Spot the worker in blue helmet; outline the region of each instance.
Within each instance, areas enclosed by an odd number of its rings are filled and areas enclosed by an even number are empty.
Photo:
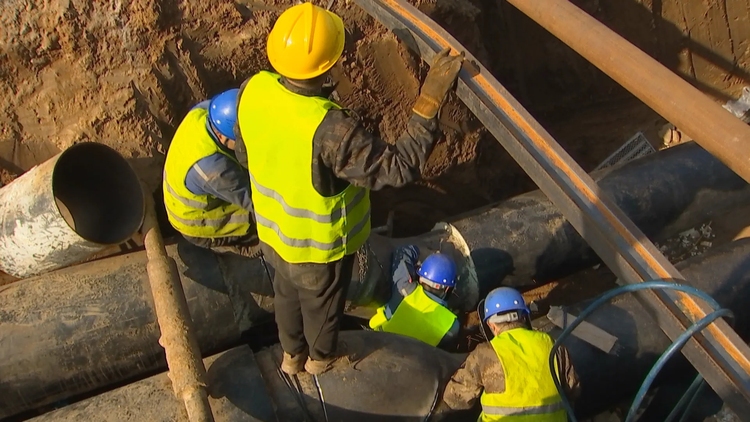
[[[379,308],[369,322],[371,329],[400,334],[420,340],[431,345],[446,349],[454,349],[460,327],[457,317],[447,306],[447,300],[456,284],[456,265],[447,254],[437,253],[428,256],[417,270],[416,266],[419,256],[419,249],[415,244],[396,248],[393,255],[392,266],[392,275],[393,285],[391,298],[385,305]]]
[[[253,219],[251,195],[248,173],[239,165],[234,153],[235,143],[234,126],[237,120],[237,99],[238,89],[231,89],[196,105],[187,114],[177,129],[168,150],[163,175],[163,195],[168,218],[173,227],[192,243],[219,252],[232,251],[245,255],[256,255],[258,240]]]
[[[445,389],[441,405],[456,410],[471,409],[479,398],[482,410],[479,422],[500,421],[517,421],[566,422],[567,418],[561,399],[550,372],[549,358],[554,341],[548,334],[533,330],[530,321],[530,312],[522,295],[513,288],[501,287],[490,292],[484,302],[482,319],[492,332],[492,338],[487,342],[478,345],[452,377]],[[578,379],[565,347],[560,347],[556,355],[556,371],[568,397],[575,398],[579,392]]]

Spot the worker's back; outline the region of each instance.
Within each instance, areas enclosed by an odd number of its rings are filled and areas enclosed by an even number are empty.
[[[371,329],[403,335],[417,339],[433,346],[437,346],[457,323],[457,317],[448,309],[428,296],[422,286],[417,286],[412,293],[403,298],[393,314],[388,318],[385,306],[379,308],[369,322]]]
[[[481,397],[482,411],[479,422],[508,421],[565,422],[567,418],[558,390],[554,383],[549,366],[549,358],[553,343],[552,339],[545,333],[523,328],[516,328],[499,333],[489,342],[500,361],[505,380],[505,387],[503,392],[493,392],[485,390]]]
[[[263,71],[252,77],[248,82],[240,99],[238,116],[240,128],[248,154],[248,168],[250,173],[253,198],[259,238],[275,250],[281,258],[290,263],[322,263],[333,262],[353,253],[366,241],[370,231],[370,212],[369,191],[351,185],[336,195],[325,197],[316,191],[312,181],[313,135],[330,108],[339,108],[335,103],[320,97],[308,97],[288,91],[279,81],[279,75]]]
[[[208,110],[199,107],[191,110],[183,120],[176,132],[166,156],[163,179],[163,187],[164,201],[169,221],[175,229],[184,235],[201,238],[208,238],[228,236],[243,236],[249,232],[252,220],[249,212],[240,206],[223,201],[206,194],[200,195],[191,192],[187,187],[185,181],[188,173],[195,163],[204,158],[219,153],[233,159],[230,155],[220,149],[208,133],[207,124]]]

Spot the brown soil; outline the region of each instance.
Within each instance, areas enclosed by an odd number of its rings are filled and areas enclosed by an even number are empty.
[[[236,86],[256,71],[268,67],[263,48],[265,38],[277,14],[292,1],[276,1],[264,4],[223,2],[219,4],[185,0],[137,1],[121,3],[76,0],[67,2],[45,1],[31,8],[22,2],[12,3],[2,17],[6,49],[0,60],[0,152],[1,182],[8,182],[16,175],[77,142],[92,141],[108,144],[127,157],[152,190],[158,189],[164,153],[181,118],[193,104],[224,89]],[[463,106],[453,99],[442,112],[441,123],[445,133],[428,163],[425,181],[403,189],[390,189],[374,194],[375,224],[381,224],[388,210],[396,210],[396,232],[406,234],[426,230],[435,220],[532,188],[531,182]],[[333,9],[343,16],[351,33],[349,50],[334,74],[340,80],[339,101],[359,114],[367,127],[393,143],[404,129],[409,112],[427,68],[392,35],[352,3],[336,2]],[[479,58],[488,58],[478,25],[471,25],[481,10],[469,1],[425,2],[420,7],[457,31],[457,35]]]
[[[16,0],[7,4],[0,20],[4,49],[0,56],[0,183],[6,183],[25,170],[77,142],[92,141],[108,144],[128,158],[151,190],[158,190],[164,154],[177,125],[190,107],[197,102],[240,83],[255,72],[268,67],[263,42],[275,18],[292,0],[205,2],[194,0],[135,0],[128,2],[59,1],[43,0],[32,6]],[[417,6],[447,28],[509,88],[587,171],[593,168],[636,131],[642,130],[656,145],[661,143],[656,133],[663,120],[570,50],[505,3],[482,0],[413,0]],[[533,183],[463,105],[452,97],[439,118],[445,135],[438,143],[428,163],[424,181],[399,189],[387,189],[373,194],[374,225],[382,225],[389,210],[395,211],[395,234],[407,235],[428,230],[436,220],[532,189]],[[343,16],[350,34],[347,53],[335,71],[340,102],[360,115],[365,125],[391,143],[402,133],[427,66],[384,28],[349,1],[335,1],[332,9]],[[706,7],[711,18],[738,14],[739,0],[727,0],[724,12],[694,0],[677,15],[676,0],[635,2],[618,0],[578,0],[579,5],[676,70],[686,69],[676,57],[700,43],[693,38],[687,49],[677,45],[693,32],[679,30],[683,15],[696,16]],[[728,70],[718,58],[713,65],[694,63],[693,80],[728,95],[735,94],[747,56],[743,37],[730,53],[735,67]],[[721,24],[706,28],[703,22],[693,22],[716,46],[716,58],[733,42],[732,35],[750,33],[747,17],[726,23],[733,28],[721,38]]]

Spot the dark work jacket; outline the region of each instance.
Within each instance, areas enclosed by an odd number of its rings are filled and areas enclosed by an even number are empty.
[[[405,130],[393,146],[365,129],[358,120],[346,109],[331,109],[324,117],[313,138],[313,157],[311,161],[311,168],[313,184],[318,193],[326,197],[338,194],[350,184],[367,189],[378,190],[386,186],[400,187],[419,179],[438,136],[437,123],[435,119],[427,120],[415,114],[412,115]],[[247,168],[247,152],[238,124],[235,128],[236,143],[235,153],[240,164]],[[298,94],[308,96],[323,96],[321,92],[307,91],[287,83],[283,77],[281,81],[287,89]],[[241,87],[237,98],[243,94],[247,81]]]

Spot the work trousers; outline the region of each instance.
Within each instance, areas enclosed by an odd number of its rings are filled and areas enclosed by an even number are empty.
[[[257,257],[260,254],[258,237],[254,230],[243,236],[232,236],[216,238],[201,238],[184,235],[182,236],[191,243],[202,248],[209,249],[217,253],[232,253],[251,258]]]
[[[275,271],[273,281],[275,318],[279,333],[279,339],[283,350],[293,356],[307,352],[313,360],[324,360],[335,356],[341,319],[343,315],[348,288],[351,280],[354,261],[354,255],[349,255],[337,261],[326,264],[291,264],[281,259],[271,247],[261,242],[261,248],[266,259],[273,267]]]

